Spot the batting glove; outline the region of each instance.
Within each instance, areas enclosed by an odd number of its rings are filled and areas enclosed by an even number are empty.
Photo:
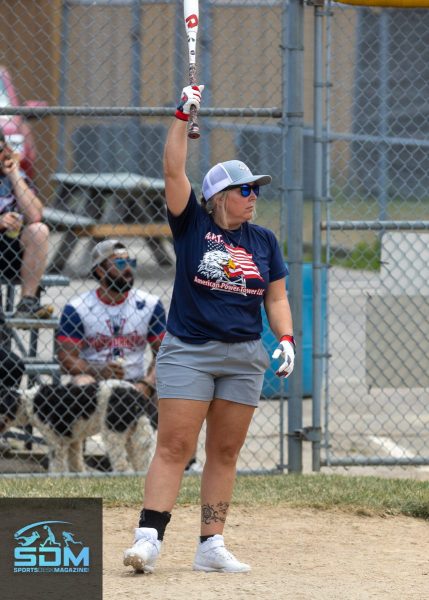
[[[196,110],[198,111],[200,107],[201,99],[201,94],[204,89],[205,85],[201,85],[197,86],[195,85],[193,86],[187,86],[183,88],[180,102],[176,110],[175,117],[179,119],[184,121],[188,121],[190,112],[192,106],[195,106]]]
[[[296,351],[296,345],[293,336],[289,335],[286,335],[282,337],[278,346],[273,352],[272,357],[274,359],[282,358],[283,362],[280,366],[276,372],[276,376],[287,378],[292,372],[294,368],[294,363]]]

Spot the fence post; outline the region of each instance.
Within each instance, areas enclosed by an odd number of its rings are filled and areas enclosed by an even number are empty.
[[[303,104],[304,8],[302,0],[289,0],[286,22],[286,85],[284,99],[287,131],[286,138],[285,181],[285,196],[283,200],[287,207],[287,231],[289,278],[289,295],[294,325],[294,333],[297,343],[296,369],[290,380],[288,408],[288,472],[302,472],[302,440],[299,433],[302,429],[302,396],[303,392],[302,379],[302,278],[303,246],[303,120],[304,108]]]
[[[142,58],[142,8],[140,0],[133,0],[131,8],[131,88],[131,106],[139,107],[142,101],[141,96],[142,87],[141,82]],[[131,119],[130,136],[130,141],[134,148],[139,148],[139,140],[140,118],[137,116]]]
[[[390,69],[389,64],[389,11],[383,10],[379,16],[380,38],[379,75],[379,95],[380,99],[379,116],[379,132],[382,139],[379,150],[377,182],[378,188],[379,220],[387,220],[388,216],[387,211],[390,184],[389,179],[389,150],[388,145],[385,140],[389,134],[388,108],[389,92],[389,73]]]
[[[60,47],[60,58],[58,90],[58,106],[66,106],[68,103],[68,71],[69,49],[69,37],[70,27],[69,23],[70,13],[70,7],[68,2],[63,2],[61,6],[61,24]],[[57,148],[57,158],[56,171],[61,172],[65,171],[66,163],[66,156],[65,152],[66,142],[66,115],[60,117],[58,129]]]
[[[323,193],[322,184],[323,170],[323,83],[323,21],[324,11],[323,7],[314,6],[314,104],[313,108],[314,130],[314,169],[313,224],[312,242],[313,252],[313,303],[312,326],[313,351],[312,364],[313,371],[312,384],[312,421],[313,431],[318,437],[312,441],[312,471],[320,471],[320,442],[319,435],[321,424],[321,399],[323,356],[322,325],[322,271],[323,267],[321,252],[321,201]]]

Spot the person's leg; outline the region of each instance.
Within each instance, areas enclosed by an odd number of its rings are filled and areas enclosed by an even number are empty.
[[[185,467],[195,450],[199,434],[210,404],[204,401],[173,399],[159,399],[159,414],[157,444],[154,456],[145,481],[144,508],[159,511],[171,511],[176,500]]]
[[[133,567],[136,572],[152,573],[160,551],[165,529],[169,522],[171,517],[170,513],[176,500],[185,467],[195,448],[198,436],[209,406],[208,402],[203,401],[176,399],[159,399],[159,416],[157,442],[155,454],[146,477],[143,509],[140,516],[139,525],[135,532],[135,541],[133,546],[124,552],[124,565]]]
[[[49,230],[46,224],[40,223],[32,223],[25,227],[22,232],[20,240],[24,250],[21,269],[22,291],[22,297],[27,296],[36,296],[37,291],[41,277],[45,271],[48,253],[48,244]]]
[[[245,440],[255,407],[228,401],[216,399],[211,404],[207,417],[206,448],[206,460],[202,476],[201,491],[201,536],[208,536],[218,534],[222,534],[233,490],[236,473],[236,466],[239,453]]]
[[[236,465],[240,450],[245,440],[248,429],[255,407],[243,404],[218,399],[212,402],[207,418],[206,449],[206,461],[203,472],[201,491],[201,536],[194,560],[193,569],[197,571],[239,573],[250,571],[250,566],[237,560],[227,549],[224,542],[223,531],[228,512],[236,474]]]
[[[156,370],[157,390],[159,399],[158,408],[158,429],[156,450],[146,478],[143,509],[135,533],[135,544],[124,552],[124,564],[132,566],[137,571],[152,572],[160,552],[164,533],[171,517],[171,512],[176,500],[185,467],[195,450],[199,434],[213,398],[215,383],[208,359],[213,355],[207,351],[207,345],[187,344],[167,332],[164,338],[157,356]]]

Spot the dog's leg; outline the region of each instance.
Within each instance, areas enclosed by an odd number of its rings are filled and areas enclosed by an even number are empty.
[[[49,464],[48,469],[49,473],[63,473],[68,471],[67,453],[68,451],[68,440],[56,435],[49,426],[42,422],[33,413],[31,422],[33,427],[37,428],[44,440],[48,449],[48,456]]]
[[[82,472],[86,471],[84,460],[83,453],[84,440],[80,439],[72,441],[69,446],[68,451],[68,460],[69,468],[70,472]]]
[[[58,441],[54,436],[49,436],[49,440],[46,435],[45,440],[47,441],[49,448],[49,473],[63,473],[68,471],[68,463],[67,459],[68,451],[68,444],[63,443]]]
[[[140,471],[145,472],[147,471],[155,450],[155,445],[156,435],[148,417],[142,415],[138,420],[135,426],[133,426],[131,434],[128,437],[126,445],[129,459],[135,471],[140,472]]]
[[[131,467],[128,461],[127,456],[126,444],[127,438],[127,432],[120,433],[110,430],[106,427],[103,427],[102,434],[103,442],[111,464],[113,471],[122,472],[131,471]]]

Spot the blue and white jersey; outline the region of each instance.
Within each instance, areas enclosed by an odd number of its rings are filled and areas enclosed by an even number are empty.
[[[125,377],[128,381],[139,380],[145,375],[144,354],[147,343],[162,339],[165,332],[165,311],[161,300],[156,296],[140,290],[132,289],[121,304],[107,304],[99,298],[98,290],[89,291],[70,300],[63,310],[57,335],[58,342],[71,342],[79,346],[82,358],[92,363],[108,363],[120,358],[124,359]]]
[[[263,227],[246,222],[237,230],[224,232],[198,203],[192,190],[190,199],[183,213],[177,217],[168,212],[168,218],[172,230],[176,255],[176,275],[166,330],[185,342],[199,344],[214,340],[230,343],[254,340],[261,338],[262,326],[261,305],[269,283],[285,277],[287,272],[277,240],[273,232]]]

